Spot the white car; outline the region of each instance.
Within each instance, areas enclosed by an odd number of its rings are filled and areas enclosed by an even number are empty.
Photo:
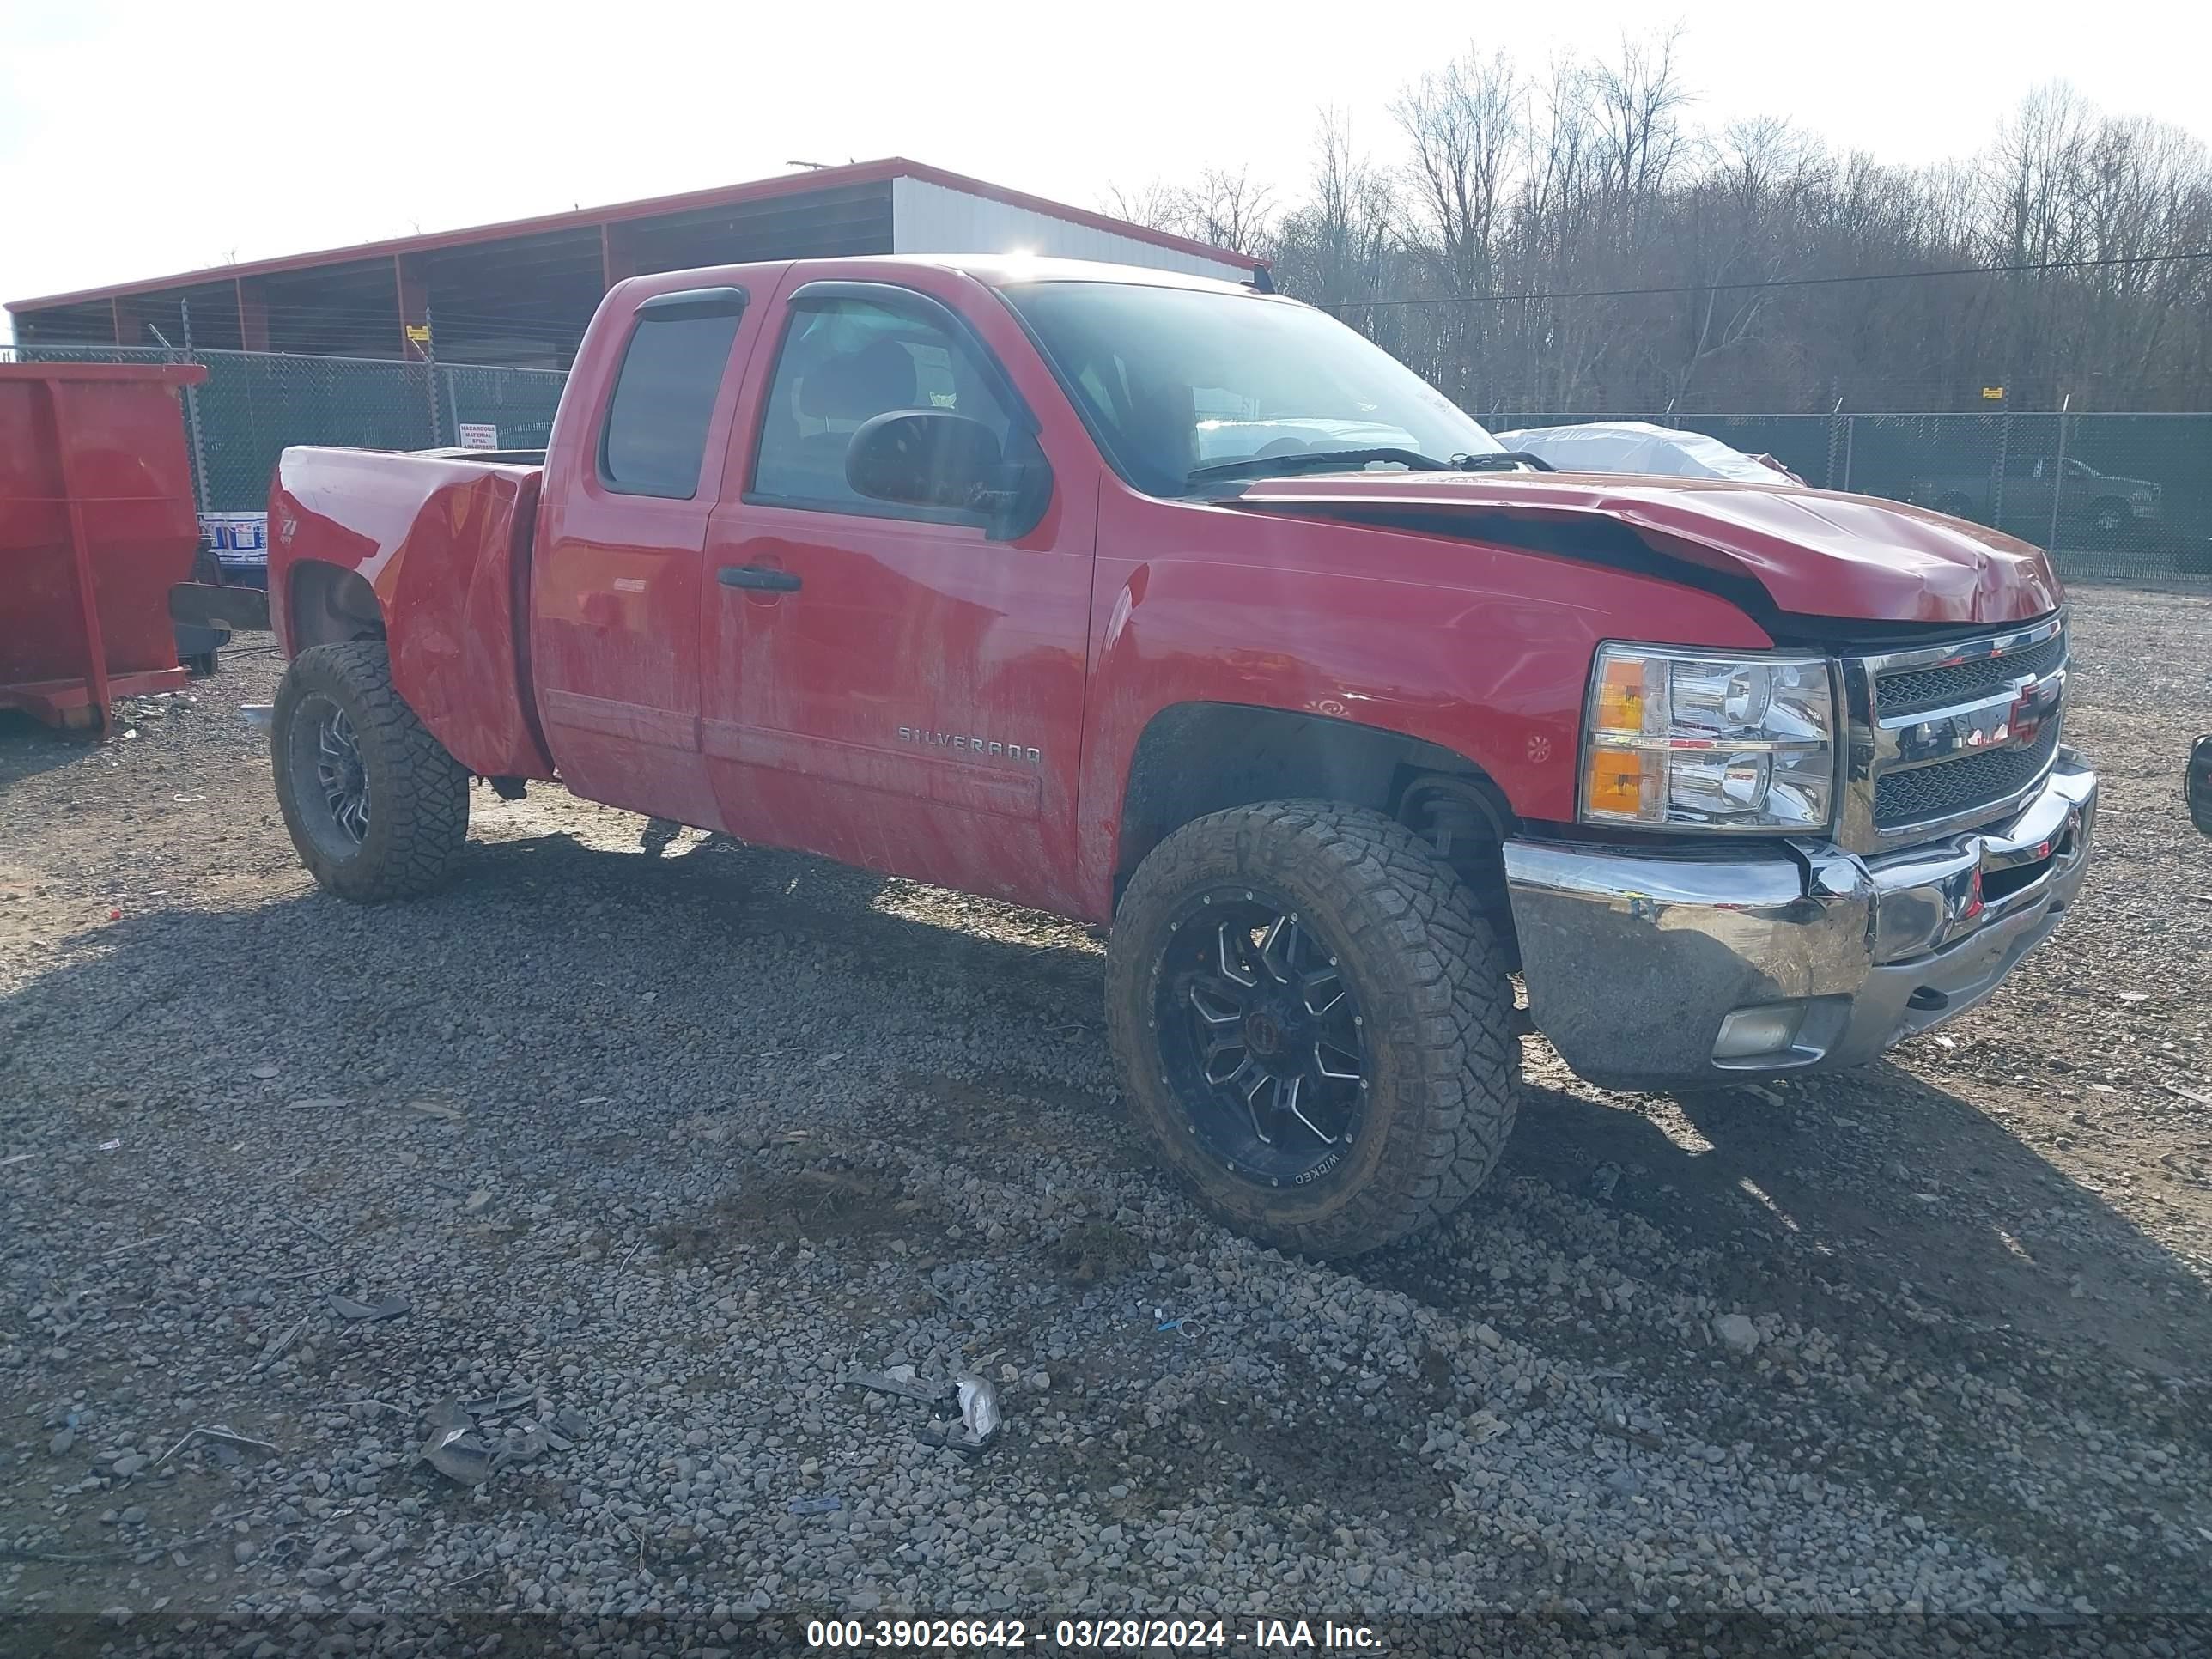
[[[1531,454],[1560,471],[1607,472],[1727,479],[1767,483],[1804,482],[1770,457],[1748,455],[1705,434],[1639,422],[1601,422],[1495,433],[1494,436],[1507,451]]]

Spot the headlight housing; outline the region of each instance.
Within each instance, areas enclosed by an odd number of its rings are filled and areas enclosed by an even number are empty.
[[[1834,676],[1826,659],[1689,653],[1632,644],[1607,644],[1596,655],[1585,720],[1580,814],[1584,823],[1647,825],[1680,830],[1813,833],[1827,830],[1833,817],[1837,769],[1837,710]]]

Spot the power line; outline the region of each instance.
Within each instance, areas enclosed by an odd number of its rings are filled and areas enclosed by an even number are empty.
[[[1340,308],[1510,302],[1701,294],[1720,290],[1754,290],[1913,280],[1967,276],[1998,276],[2212,260],[2212,250],[2203,251],[1989,266],[1960,267],[1932,270],[1706,283],[1635,288],[1540,291],[1492,295],[1391,297],[1335,302]]]

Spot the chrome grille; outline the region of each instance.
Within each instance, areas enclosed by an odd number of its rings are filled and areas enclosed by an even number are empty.
[[[2067,644],[2062,633],[2021,649],[1917,670],[1902,671],[1884,675],[1877,681],[1877,693],[1884,713],[1893,714],[1970,702],[2021,678],[2039,678],[2064,661]]]
[[[1846,842],[1865,852],[1987,823],[2025,798],[2050,770],[2059,746],[2067,641],[2060,617],[1968,641],[1859,659],[1844,665],[1851,692],[1852,754],[1842,830]]]
[[[1875,822],[1881,830],[1951,817],[2008,799],[2033,783],[2050,766],[2059,741],[2057,721],[2046,722],[2030,747],[1973,754],[1934,765],[1888,773],[1878,779],[1875,788]]]

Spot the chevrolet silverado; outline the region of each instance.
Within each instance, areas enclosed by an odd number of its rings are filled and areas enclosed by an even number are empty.
[[[1131,1107],[1170,1165],[1228,1222],[1288,1248],[1345,1255],[1384,1244],[1459,1204],[1490,1174],[1516,1113],[1521,1034],[1531,1024],[1583,1075],[1628,1090],[1686,1088],[1861,1062],[1984,1000],[2075,896],[2089,855],[2097,779],[2061,738],[2068,643],[2059,583],[2037,548],[1917,507],[1771,483],[1564,473],[1511,453],[1414,374],[1326,313],[1247,285],[1046,259],[933,257],[766,264],[639,276],[610,290],[589,327],[543,453],[284,452],[270,496],[270,608],[289,661],[270,721],[276,788],[300,856],[332,893],[375,902],[433,889],[465,844],[473,778],[511,798],[536,779],[638,812],[1109,925],[1107,1029]]]

